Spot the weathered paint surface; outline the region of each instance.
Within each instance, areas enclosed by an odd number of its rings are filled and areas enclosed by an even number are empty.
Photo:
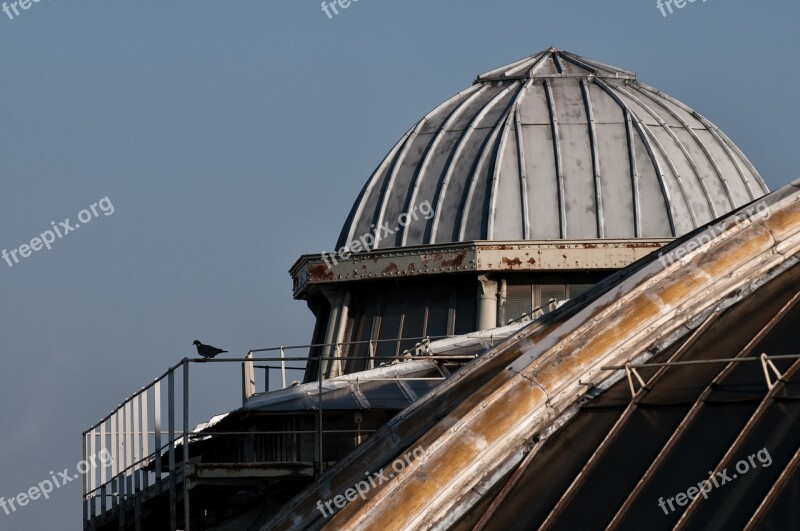
[[[294,280],[294,297],[303,298],[312,286],[366,279],[405,277],[411,276],[471,272],[479,273],[513,271],[561,271],[616,270],[628,265],[672,241],[664,238],[643,241],[621,240],[555,242],[511,242],[504,244],[477,242],[444,246],[423,246],[350,255],[346,258],[334,255],[308,255],[301,258],[290,271]]]
[[[678,237],[769,191],[756,170],[736,146],[705,118],[670,96],[638,82],[636,74],[553,48],[479,76],[473,85],[441,104],[415,124],[384,158],[361,191],[340,234],[337,247],[345,246],[384,225],[395,230],[371,244],[373,250],[477,240],[537,240]],[[419,216],[419,205],[430,207]]]

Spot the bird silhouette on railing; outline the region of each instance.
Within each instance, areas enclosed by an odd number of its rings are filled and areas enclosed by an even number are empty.
[[[222,353],[227,353],[227,351],[208,345],[203,344],[199,340],[195,340],[193,343],[196,347],[198,354],[204,358],[209,359],[213,358],[218,355]]]

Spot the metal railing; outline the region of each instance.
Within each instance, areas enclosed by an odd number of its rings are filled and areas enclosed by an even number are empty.
[[[84,476],[84,521],[123,504],[134,494],[148,489],[152,485],[160,485],[167,478],[170,497],[170,507],[177,506],[177,473],[182,469],[177,466],[176,447],[179,439],[187,440],[189,421],[188,395],[189,359],[184,359],[126,400],[104,418],[83,433],[83,459],[99,454],[112,456],[110,466],[98,467],[93,462]],[[176,424],[176,373],[180,374],[183,381],[182,425],[179,429]],[[163,423],[165,408],[162,402],[162,390],[166,383],[166,411],[167,425],[165,431]],[[188,446],[183,445],[182,466],[188,463]],[[162,455],[166,451],[168,458],[167,469],[163,470]],[[171,524],[176,524],[177,515],[170,513]],[[147,466],[152,462],[152,470]]]
[[[642,389],[646,387],[646,383],[637,369],[718,364],[731,364],[760,362],[767,386],[770,391],[784,375],[774,364],[772,360],[795,360],[800,359],[800,354],[775,355],[770,356],[763,352],[760,356],[756,357],[725,358],[660,362],[629,363],[622,365],[602,366],[601,371],[625,371],[632,397],[636,396],[637,390],[634,384],[634,377]]]
[[[453,356],[432,356],[424,354],[431,339],[427,337],[352,342],[347,343],[286,346],[250,350],[245,358],[211,359],[183,359],[140,390],[125,400],[111,412],[83,433],[83,456],[89,468],[83,478],[84,523],[118,508],[119,525],[124,525],[127,510],[133,509],[137,519],[143,498],[169,491],[170,529],[177,530],[179,502],[182,498],[184,529],[190,529],[190,507],[189,484],[186,480],[190,467],[189,442],[198,438],[252,435],[313,435],[315,451],[314,468],[317,474],[324,472],[323,439],[325,434],[358,433],[358,437],[373,430],[323,430],[323,370],[318,370],[318,397],[316,430],[280,430],[259,432],[213,431],[190,431],[190,367],[194,364],[240,363],[242,367],[242,396],[245,402],[255,393],[254,369],[257,363],[279,363],[279,365],[265,365],[268,383],[270,370],[280,369],[282,387],[286,387],[286,371],[306,368],[286,366],[288,362],[309,361],[308,357],[286,357],[287,350],[333,347],[340,354],[344,346],[368,344],[369,356],[313,356],[318,361],[345,361],[364,360],[371,367],[384,358],[376,357],[377,345],[382,342],[419,341],[413,348],[405,351],[400,358],[465,362],[474,359],[475,355]],[[444,380],[443,372],[439,378],[399,377],[361,378],[356,381]],[[110,465],[97,463],[88,457],[98,455],[111,455]],[[279,352],[279,356],[254,358],[254,353]],[[393,356],[385,361],[400,359]]]
[[[310,359],[316,360],[320,357],[310,355],[314,349],[324,349],[330,347],[334,349],[334,355],[322,356],[321,360],[335,360],[339,358],[347,360],[367,360],[367,369],[374,369],[376,361],[399,359],[395,356],[379,357],[377,353],[378,346],[383,343],[418,342],[410,349],[406,349],[398,357],[406,359],[413,353],[418,356],[422,355],[429,343],[434,340],[445,339],[458,336],[448,335],[442,336],[429,336],[409,338],[375,339],[337,343],[324,343],[305,345],[282,346],[257,349],[251,349],[247,354],[246,358],[252,358],[255,353],[279,352],[279,357],[271,361],[280,361],[280,366],[263,365],[250,367],[266,370],[265,392],[269,390],[270,371],[279,370],[282,389],[287,387],[287,370],[306,370],[306,367],[286,367],[286,361],[301,361],[306,362]],[[251,371],[248,375],[243,373],[243,399],[245,400],[255,393],[255,386],[254,382],[248,387],[248,378],[251,382],[255,374]],[[344,356],[343,351],[344,347],[356,347],[367,344],[368,355],[360,357],[354,356]],[[308,350],[309,355],[301,358],[286,358],[286,351],[297,349]]]

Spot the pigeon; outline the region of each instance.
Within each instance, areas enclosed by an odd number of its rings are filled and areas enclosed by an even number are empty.
[[[202,344],[200,341],[196,340],[192,343],[196,346],[198,354],[204,358],[213,358],[219,354],[228,352],[227,351],[208,345]]]

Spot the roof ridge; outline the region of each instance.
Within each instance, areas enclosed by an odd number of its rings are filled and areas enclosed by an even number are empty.
[[[476,77],[475,83],[481,83],[498,81],[555,77],[580,77],[591,76],[605,78],[612,78],[636,80],[636,73],[589,59],[551,46],[551,47],[519,60],[481,74]],[[573,66],[583,70],[585,72],[576,72],[564,71],[560,61],[565,61]],[[552,61],[552,67],[547,65]]]

